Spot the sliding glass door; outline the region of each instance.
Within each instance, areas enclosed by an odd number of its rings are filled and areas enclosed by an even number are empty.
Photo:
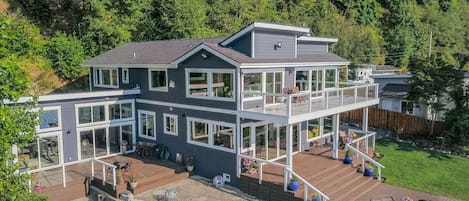
[[[80,130],[79,133],[80,133],[79,138],[80,159],[84,159],[96,157],[101,157],[119,153],[120,153],[124,147],[126,151],[133,150],[133,139],[135,138],[133,135],[133,124],[129,124],[125,125],[116,125],[104,126],[92,128],[85,128]]]

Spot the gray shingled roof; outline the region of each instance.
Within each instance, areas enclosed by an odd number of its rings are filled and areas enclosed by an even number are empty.
[[[409,86],[406,84],[388,84],[384,86],[382,91],[380,94],[380,96],[384,97],[395,98],[401,98],[405,99],[407,97],[409,90]]]
[[[146,42],[132,42],[106,52],[91,59],[83,63],[84,66],[98,66],[102,65],[113,66],[111,65],[120,66],[142,64],[142,65],[169,64],[191,50],[202,44],[207,46],[239,63],[289,63],[312,62],[348,62],[347,60],[331,53],[325,52],[319,52],[315,54],[299,55],[295,58],[287,59],[256,59],[234,50],[230,48],[224,47],[218,44],[225,38],[208,38],[204,39],[176,40],[166,40]]]
[[[193,39],[171,40],[165,40],[145,42],[132,42],[108,51],[93,58],[83,63],[84,66],[102,65],[123,64],[168,64],[193,48],[204,42],[213,42],[217,43],[223,40],[225,38],[206,38],[204,39]],[[135,52],[135,58],[133,57]]]

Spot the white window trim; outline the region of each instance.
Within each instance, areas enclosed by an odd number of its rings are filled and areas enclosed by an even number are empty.
[[[129,84],[129,69],[127,68],[122,68],[122,83]],[[124,73],[125,72],[127,73]],[[127,76],[124,76],[125,75]]]
[[[185,69],[186,91],[186,97],[189,98],[195,98],[200,99],[213,100],[226,101],[235,102],[235,94],[236,90],[235,81],[235,70],[233,69],[203,69],[199,68],[195,69],[191,68],[187,68]],[[233,96],[231,98],[225,97],[223,97],[211,96],[213,88],[212,83],[213,85],[212,77],[213,73],[231,73],[232,75],[232,81],[233,93],[232,91]],[[207,96],[195,96],[190,94],[190,79],[189,74],[192,73],[207,73]]]
[[[39,124],[36,128],[37,133],[49,132],[54,131],[58,131],[62,130],[62,126],[61,111],[61,106],[51,106],[47,107],[41,107],[42,110],[45,111],[57,110],[57,114],[58,122],[57,121],[58,127],[48,128],[40,129],[40,125]],[[37,110],[39,110],[38,108]]]
[[[118,69],[112,68],[94,68],[93,71],[94,78],[94,82],[93,82],[95,87],[106,88],[119,88],[119,80]],[[97,76],[97,72],[101,70],[109,70],[110,72],[110,79],[111,85],[109,85],[99,84],[99,83],[103,83],[103,76],[100,77],[100,79],[98,84]],[[116,86],[113,86],[112,83],[112,75],[114,71],[117,73]],[[100,74],[102,75],[102,73]]]
[[[142,110],[138,110],[138,130],[138,136],[142,138],[153,140],[157,141],[156,140],[156,127],[157,129],[156,120],[156,113],[152,111]],[[140,118],[141,114],[152,115],[153,115],[153,122],[154,126],[153,131],[153,137],[147,136],[142,134],[141,125],[142,127],[142,122]]]
[[[173,114],[168,114],[164,113],[163,115],[164,125],[164,133],[167,134],[171,135],[178,136],[178,116]],[[175,130],[174,132],[168,131],[167,130],[169,121],[168,123],[167,121],[167,117],[175,119],[174,124],[175,122]]]
[[[275,71],[250,71],[245,73],[245,74],[249,74],[253,73],[253,74],[257,73],[261,73],[261,93],[266,93],[266,88],[267,84],[266,79],[266,73],[281,73],[282,81],[282,95],[283,93],[283,89],[285,86],[285,71],[277,71],[273,70]],[[260,100],[264,98],[261,96],[257,96],[253,97],[243,98],[243,101],[245,101]],[[242,79],[243,89],[244,92],[244,75]],[[296,82],[296,77],[295,79],[295,84]]]
[[[204,119],[189,117],[186,118],[187,128],[187,143],[205,147],[218,150],[232,153],[236,153],[235,149],[236,149],[237,144],[235,136],[236,136],[236,128],[235,124],[228,123],[224,122],[208,120]],[[218,125],[222,126],[231,127],[233,128],[233,148],[229,148],[218,146],[213,144],[213,137],[212,133],[213,125]],[[191,125],[190,125],[192,121],[196,121],[202,123],[206,123],[208,127],[207,131],[208,133],[208,144],[195,141],[191,140]]]
[[[130,100],[109,101],[107,101],[103,102],[75,104],[76,127],[85,127],[95,125],[107,124],[111,123],[128,121],[136,119],[135,118],[135,103],[134,98]],[[88,107],[99,106],[104,106],[105,113],[105,117],[104,121],[86,123],[80,124],[79,121],[79,108],[84,107]],[[116,104],[124,104],[126,103],[131,103],[132,112],[132,116],[130,118],[110,120],[109,113],[109,105]],[[120,112],[121,112],[121,118],[122,116],[122,108]]]
[[[149,67],[148,72],[148,84],[149,82],[148,89],[150,91],[156,91],[167,92],[168,90],[168,74],[167,69],[150,69]],[[158,71],[163,71],[165,72],[166,80],[165,87],[158,87],[156,88],[152,87],[152,75],[151,77],[152,72],[156,72]]]

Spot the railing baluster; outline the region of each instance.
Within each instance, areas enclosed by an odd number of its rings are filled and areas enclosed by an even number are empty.
[[[66,165],[62,164],[62,172],[63,186],[65,189],[66,185],[66,181],[65,170],[65,166]]]
[[[287,179],[288,181],[287,176],[288,178],[287,174],[288,174],[286,167],[284,169],[284,190],[286,193],[287,189]]]
[[[308,199],[308,189],[306,184],[304,184],[304,196],[303,194],[304,198],[304,201],[307,201]]]
[[[91,175],[93,179],[94,177],[94,159],[90,160],[91,162],[91,170],[92,168]]]
[[[105,186],[106,174],[105,168],[106,169],[104,164],[102,164],[102,167],[103,171],[102,169],[103,177],[103,186]]]
[[[378,181],[381,181],[381,167],[378,166]]]
[[[263,163],[260,163],[259,172],[259,184],[262,184],[263,174]]]
[[[341,88],[341,106],[345,105],[344,104],[344,88]]]
[[[291,101],[292,101],[291,95],[288,95],[287,98],[287,115],[290,116],[291,116],[292,112],[292,105]]]
[[[113,190],[117,189],[116,188],[116,168],[113,168]]]
[[[367,102],[368,98],[368,85],[366,85],[365,88],[365,99]]]

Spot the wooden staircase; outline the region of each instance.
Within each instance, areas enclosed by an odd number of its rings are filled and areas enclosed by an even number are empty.
[[[362,176],[364,174],[357,172],[360,159],[354,158],[354,165],[344,165],[341,159],[337,160],[331,159],[332,152],[321,150],[323,151],[317,152],[304,152],[294,155],[293,160],[293,168],[295,172],[301,176],[311,184],[327,195],[331,200],[344,201],[349,201],[356,200],[365,195],[380,185],[382,183],[374,178]],[[263,165],[263,184],[259,185],[258,182],[259,174],[242,174],[238,187],[242,190],[261,199],[274,200],[279,196],[284,200],[294,200],[296,201],[303,200],[304,192],[303,184],[301,181],[299,190],[295,192],[283,192],[283,168],[271,165]],[[280,189],[283,194],[290,194],[294,196],[285,195],[281,196],[276,192],[274,197],[272,191],[277,191]],[[308,189],[308,196],[307,200],[311,200],[313,195],[312,189]],[[343,158],[345,153],[341,152],[338,158]],[[276,184],[278,188],[269,187]]]

